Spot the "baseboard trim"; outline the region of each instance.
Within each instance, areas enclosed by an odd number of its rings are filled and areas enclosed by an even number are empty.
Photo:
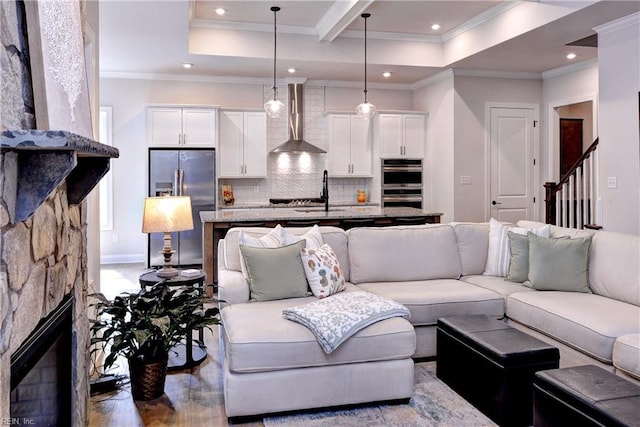
[[[136,263],[145,263],[145,254],[120,254],[118,255],[101,255],[100,260],[100,264],[113,264]]]

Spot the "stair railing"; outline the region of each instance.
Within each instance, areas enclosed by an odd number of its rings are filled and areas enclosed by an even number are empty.
[[[552,182],[545,182],[545,199],[546,223],[571,228],[583,228],[598,229],[603,228],[595,224],[596,213],[597,153],[598,137],[568,171],[563,175],[558,183]]]

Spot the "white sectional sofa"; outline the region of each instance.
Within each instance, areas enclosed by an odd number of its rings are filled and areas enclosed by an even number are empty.
[[[323,240],[334,249],[348,283],[346,291],[364,290],[404,304],[412,314],[408,319],[397,317],[381,321],[358,332],[333,353],[325,355],[307,327],[282,318],[282,308],[297,306],[316,300],[314,296],[262,302],[250,302],[250,289],[241,271],[238,237],[241,231],[257,237],[272,231],[267,228],[233,228],[218,245],[219,270],[218,297],[223,300],[221,338],[224,355],[224,389],[227,415],[231,417],[356,403],[409,398],[413,391],[413,359],[436,356],[436,322],[439,317],[468,314],[486,314],[504,319],[512,325],[559,347],[561,352],[560,366],[593,363],[636,380],[640,379],[640,237],[600,231],[592,236],[588,261],[588,277],[592,293],[557,291],[539,291],[501,277],[483,275],[489,249],[489,223],[453,223],[443,224],[373,228],[353,228],[347,232],[334,227],[320,227]],[[583,238],[588,232],[550,226],[550,237]],[[536,228],[545,224],[520,222],[519,227]],[[308,232],[309,228],[287,229],[298,236]]]

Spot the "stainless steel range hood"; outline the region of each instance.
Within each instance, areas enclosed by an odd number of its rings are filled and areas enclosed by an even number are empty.
[[[289,124],[289,139],[271,151],[271,153],[299,152],[316,153],[326,153],[326,151],[304,140],[303,135],[304,118],[303,111],[304,106],[303,91],[303,84],[288,84],[289,100],[289,112],[288,116]]]

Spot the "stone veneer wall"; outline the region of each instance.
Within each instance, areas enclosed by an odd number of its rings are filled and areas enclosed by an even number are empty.
[[[72,361],[72,425],[86,425],[89,393],[88,373],[90,364],[88,352],[89,328],[87,309],[86,202],[74,207],[67,204],[66,185],[59,186],[26,222],[12,223],[8,208],[12,203],[10,195],[15,193],[12,189],[15,185],[15,157],[10,153],[0,158],[0,188],[2,192],[0,199],[0,215],[2,227],[0,280],[0,388],[0,414],[6,418],[10,412],[10,357],[31,333],[39,321],[59,305],[65,295],[72,294],[75,298],[71,357]]]

